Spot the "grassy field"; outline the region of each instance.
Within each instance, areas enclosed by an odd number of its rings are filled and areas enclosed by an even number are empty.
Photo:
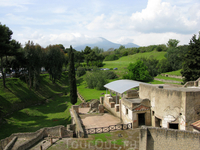
[[[69,110],[72,105],[69,98],[69,94],[65,95],[68,91],[68,80],[67,73],[63,73],[61,79],[54,84],[50,80],[48,74],[41,74],[40,87],[37,91],[33,90],[29,90],[26,83],[19,79],[15,78],[5,79],[7,80],[6,84],[8,88],[2,88],[2,78],[0,81],[0,100],[1,98],[0,104],[3,109],[4,113],[12,112],[15,108],[19,107],[22,103],[29,105],[33,102],[37,102],[41,104],[36,106],[29,106],[23,109],[14,112],[5,118],[5,121],[1,124],[0,131],[0,139],[2,139],[9,136],[13,133],[24,132],[33,132],[41,128],[45,127],[49,127],[59,125],[66,125],[70,123],[71,119],[70,115]],[[77,104],[81,103],[80,99]]]
[[[178,76],[182,76],[181,73],[181,68],[180,70],[169,72],[164,73],[162,74],[174,75]]]
[[[136,62],[137,59],[141,57],[145,57],[150,58],[148,57],[153,57],[159,60],[163,59],[166,52],[161,52],[153,51],[151,52],[139,53],[132,55],[125,56],[120,58],[120,59],[113,61],[105,61],[102,63],[106,64],[102,67],[105,68],[118,68],[118,70],[114,70],[114,73],[115,71],[120,78],[124,75],[123,74],[128,70],[126,68],[128,67],[129,63],[133,63]]]
[[[87,85],[85,81],[84,80],[84,76],[83,76],[79,78],[77,82],[77,87],[78,91],[81,95],[86,101],[89,101],[93,99],[99,99],[102,95],[103,97],[105,93],[106,95],[106,88],[105,90],[101,90],[91,89],[87,88]],[[109,80],[109,82],[115,81],[113,80]],[[108,94],[111,92],[107,91]],[[113,95],[115,95],[114,93]]]

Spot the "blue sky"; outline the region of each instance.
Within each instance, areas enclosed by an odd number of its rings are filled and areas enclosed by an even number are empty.
[[[180,41],[180,45],[188,44],[192,36],[200,31],[200,0],[122,0],[65,0],[0,0],[0,20],[1,24],[6,24],[13,32],[13,38],[21,42],[23,46],[28,39],[45,47],[50,44],[63,44],[66,48],[70,45],[76,46],[87,43],[92,43],[101,40],[97,37],[103,37],[113,42],[123,44],[129,43],[131,42],[141,46],[146,46],[156,44],[166,44],[169,39],[176,39]]]

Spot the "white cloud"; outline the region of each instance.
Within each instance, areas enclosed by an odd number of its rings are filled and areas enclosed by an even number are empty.
[[[160,0],[149,0],[146,8],[144,9],[140,12],[133,13],[131,17],[132,22],[131,27],[132,29],[140,32],[149,33],[155,32],[156,33],[160,33],[171,32],[187,34],[190,33],[190,34],[194,32],[198,27],[199,22],[199,18],[195,19],[191,19],[189,18],[185,15],[174,5],[173,6],[168,2],[163,2]]]

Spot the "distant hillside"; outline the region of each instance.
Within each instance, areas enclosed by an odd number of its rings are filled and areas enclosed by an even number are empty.
[[[86,46],[88,46],[92,48],[94,48],[96,46],[100,48],[101,48],[105,49],[103,50],[106,51],[110,48],[114,48],[115,49],[120,47],[120,45],[124,45],[126,47],[124,48],[138,47],[139,47],[139,46],[133,43],[123,44],[119,44],[111,42],[104,38],[100,37],[101,40],[99,42],[91,44],[87,43],[89,44],[86,44],[75,47],[73,48],[79,51],[84,50]]]

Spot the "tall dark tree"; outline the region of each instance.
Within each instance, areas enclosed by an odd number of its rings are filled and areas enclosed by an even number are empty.
[[[14,33],[5,25],[1,25],[1,22],[0,24],[0,52],[1,64],[1,68],[3,79],[3,86],[6,87],[5,80],[5,76],[3,68],[3,57],[6,56],[7,56],[7,54],[11,47],[10,43],[11,37],[11,35]]]
[[[71,103],[74,104],[77,102],[77,90],[76,81],[75,74],[74,59],[74,53],[72,47],[73,46],[70,46],[69,55],[69,79],[70,95]]]
[[[184,61],[183,64],[181,73],[184,78],[184,82],[191,81],[193,81],[199,78],[200,76],[200,33],[199,31],[199,35],[197,39],[195,34],[190,41],[187,52],[186,53],[183,58]]]
[[[50,45],[46,48],[47,52],[47,55],[45,63],[45,67],[47,71],[48,70],[49,73],[51,78],[52,78],[52,82],[55,83],[56,79],[59,79],[62,73],[62,69],[63,65],[65,62],[65,58],[63,50],[57,45]]]

